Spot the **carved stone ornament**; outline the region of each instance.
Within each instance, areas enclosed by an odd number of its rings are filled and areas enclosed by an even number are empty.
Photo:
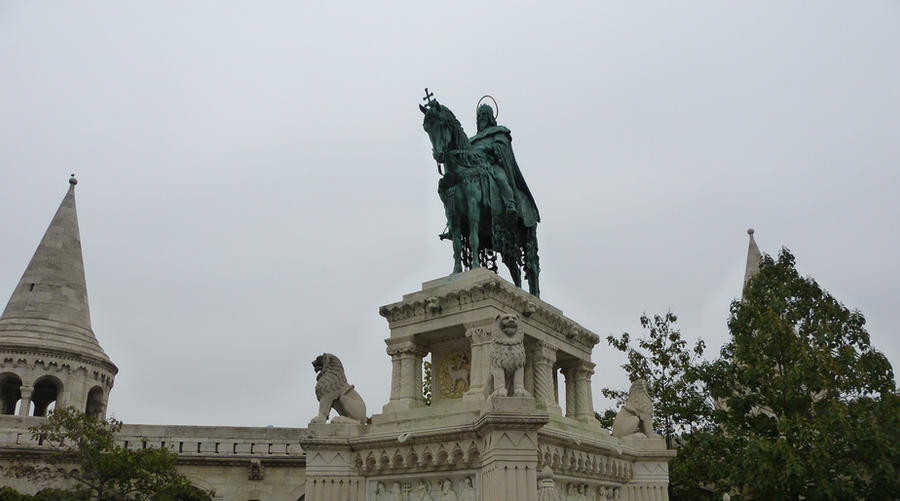
[[[433,296],[426,299],[426,304],[428,312],[432,314],[436,314],[440,313],[441,309],[440,300],[436,297]]]
[[[444,357],[438,369],[438,386],[443,397],[453,399],[460,398],[470,388],[471,357],[468,349],[460,349],[451,352]]]
[[[259,481],[263,480],[264,476],[263,469],[260,459],[253,458],[255,459],[251,459],[250,467],[249,471],[248,480],[253,481]]]
[[[611,434],[615,437],[625,437],[633,435],[648,437],[655,435],[652,428],[653,414],[653,406],[649,394],[650,386],[647,381],[640,379],[632,383],[627,400],[615,417]]]
[[[317,373],[315,389],[316,396],[319,401],[319,411],[317,416],[312,419],[311,424],[326,423],[332,407],[339,415],[332,420],[333,423],[364,423],[366,419],[366,408],[365,403],[359,394],[355,391],[354,386],[348,384],[342,363],[335,354],[323,353],[312,362],[314,369]]]

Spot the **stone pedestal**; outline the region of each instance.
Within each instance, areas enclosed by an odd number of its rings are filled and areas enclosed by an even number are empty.
[[[354,455],[350,440],[365,432],[365,427],[361,425],[339,424],[309,424],[307,436],[301,438],[300,443],[306,453],[306,501],[365,501],[365,480],[353,462]]]
[[[533,399],[527,399],[511,397],[491,399],[485,413],[475,423],[475,428],[484,441],[484,449],[481,460],[481,499],[503,501],[537,501],[537,468],[538,460],[537,449],[538,439],[537,430],[548,422],[546,415],[536,414]]]
[[[422,289],[380,309],[391,330],[386,343],[392,369],[390,400],[368,425],[315,425],[301,442],[307,453],[307,501],[452,499],[486,501],[538,501],[538,471],[545,470],[540,491],[546,496],[558,489],[565,499],[664,499],[668,477],[667,462],[674,454],[657,441],[613,438],[594,418],[591,379],[594,369],[590,353],[600,338],[562,314],[560,310],[518,288],[483,268],[424,283]],[[432,362],[432,405],[426,405],[422,396],[422,361],[430,355]],[[527,396],[493,396],[495,378],[510,386],[523,385]],[[566,408],[558,405],[557,370],[562,370],[566,387]],[[501,368],[499,358],[512,356],[511,368]]]

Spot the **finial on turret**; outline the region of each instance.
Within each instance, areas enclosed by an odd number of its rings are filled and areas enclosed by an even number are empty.
[[[75,175],[73,172],[70,176],[69,183],[74,186],[75,185],[79,182],[78,181],[75,177]]]
[[[754,234],[755,230],[753,228],[749,228],[747,231],[747,234],[752,236]]]

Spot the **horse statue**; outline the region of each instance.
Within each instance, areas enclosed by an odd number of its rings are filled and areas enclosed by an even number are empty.
[[[496,255],[501,257],[517,287],[522,287],[522,269],[529,284],[529,293],[539,297],[539,262],[537,252],[536,224],[539,220],[537,209],[512,154],[509,132],[505,127],[497,126],[493,116],[486,120],[491,111],[489,105],[478,108],[479,133],[470,139],[451,110],[426,94],[427,104],[419,106],[424,115],[423,126],[432,144],[434,158],[438,163],[442,176],[438,184],[438,193],[445,209],[448,232],[439,237],[452,239],[454,265],[453,274],[484,265],[497,273]],[[445,169],[441,172],[441,163]]]

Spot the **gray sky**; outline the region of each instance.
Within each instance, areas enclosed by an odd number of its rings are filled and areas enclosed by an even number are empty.
[[[0,142],[2,237],[0,248],[0,296],[10,295],[75,172],[81,182],[76,190],[94,332],[120,370],[108,410],[129,423],[305,426],[315,412],[313,358],[325,350],[339,355],[372,414],[388,401],[390,368],[383,341],[389,332],[377,309],[452,269],[450,244],[436,239],[445,222],[436,190],[438,177],[417,106],[427,85],[474,133],[474,106],[488,92],[501,104],[499,122],[512,130],[516,155],[541,212],[542,298],[599,335],[639,332],[640,313],[675,312],[688,339],[705,338],[714,357],[725,338],[729,303],[740,291],[750,226],[765,253],[791,248],[802,274],[811,275],[846,305],[864,312],[873,344],[900,368],[898,238],[900,133],[900,2],[595,2],[582,4],[518,3],[513,7],[473,2],[402,4],[196,1],[188,2],[0,2]],[[605,409],[600,387],[626,385],[621,356],[603,342],[595,350],[594,403]]]

